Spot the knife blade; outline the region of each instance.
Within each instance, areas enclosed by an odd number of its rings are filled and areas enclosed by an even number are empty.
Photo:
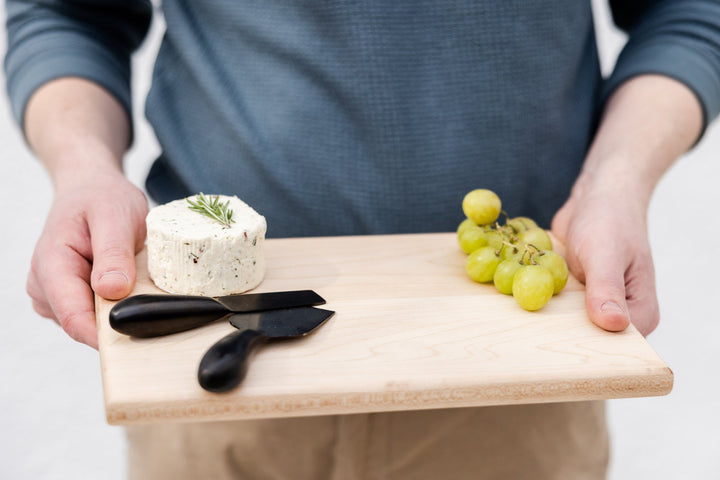
[[[271,339],[292,338],[307,335],[327,321],[336,312],[312,307],[299,307],[287,309],[232,315],[228,321],[239,330],[224,337],[213,345],[202,358],[198,370],[198,381],[205,390],[217,393],[226,392],[236,387],[246,375],[248,359],[253,349]]]
[[[157,294],[143,294],[129,297],[117,303],[111,310],[109,316],[110,326],[118,332],[135,337],[148,338],[186,331],[209,323],[235,313],[242,313],[319,305],[325,304],[325,300],[312,290],[291,291],[230,295],[216,298],[200,296]]]

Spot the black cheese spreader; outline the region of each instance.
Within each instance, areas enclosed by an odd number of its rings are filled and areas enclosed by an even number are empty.
[[[229,322],[239,330],[227,335],[213,345],[203,356],[198,369],[198,382],[207,391],[219,393],[229,391],[238,385],[246,375],[248,360],[252,350],[269,340],[294,338],[309,334],[330,318],[335,312],[312,307],[299,307],[287,309],[230,315]]]
[[[162,336],[185,331],[199,327],[233,314],[285,309],[297,307],[308,307],[325,304],[325,300],[312,290],[289,291],[231,295],[214,298],[210,297],[163,294],[142,294],[126,298],[117,303],[111,310],[109,316],[109,323],[114,330],[127,335],[143,338]]]

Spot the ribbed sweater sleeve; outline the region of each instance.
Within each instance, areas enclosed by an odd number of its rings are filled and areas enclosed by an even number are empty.
[[[102,1],[80,0],[44,0],[30,1],[6,0],[8,46],[4,63],[8,92],[14,117],[22,125],[26,105],[33,92],[50,80],[68,76],[84,78],[96,82],[115,96],[129,113],[131,112],[130,76],[130,56],[143,40],[149,27],[153,8],[148,0],[106,0]]]
[[[604,86],[605,99],[623,82],[635,76],[648,73],[665,75],[683,83],[693,91],[701,103],[704,116],[704,129],[720,112],[720,0],[610,0],[615,23],[630,34],[628,40],[618,59],[614,70]]]

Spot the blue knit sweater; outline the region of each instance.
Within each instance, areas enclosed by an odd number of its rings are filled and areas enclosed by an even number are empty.
[[[703,106],[706,125],[720,110],[720,3],[716,1],[616,1],[615,21],[631,35],[612,76],[604,81],[599,72],[590,1],[571,0],[540,2],[513,0],[461,1],[239,0],[163,0],[162,5],[167,29],[158,57],[146,112],[164,151],[148,178],[147,188],[159,203],[196,192],[236,194],[268,218],[269,236],[287,236],[442,231],[453,230],[462,218],[461,200],[466,191],[483,186],[498,192],[509,215],[529,215],[545,226],[567,197],[594,133],[605,99],[624,79],[647,72],[664,74],[684,82],[696,93]],[[111,92],[130,110],[129,57],[145,36],[153,8],[145,1],[7,1],[9,44],[5,65],[14,115],[21,121],[27,100],[35,89],[52,78],[69,75],[91,78]]]

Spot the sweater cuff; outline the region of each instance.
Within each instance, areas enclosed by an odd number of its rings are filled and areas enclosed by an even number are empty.
[[[624,82],[633,77],[645,74],[658,74],[672,78],[686,85],[697,97],[702,108],[703,118],[701,137],[707,127],[720,112],[720,58],[716,58],[712,52],[701,53],[698,49],[676,44],[653,43],[642,45],[635,45],[629,44],[623,51],[612,74],[604,85],[603,99],[605,103],[615,90]]]
[[[64,33],[62,34],[46,34],[41,37],[27,40],[6,58],[7,84],[13,115],[20,126],[24,128],[24,117],[27,104],[33,93],[44,84],[54,79],[65,77],[78,77],[93,81],[105,89],[119,101],[131,119],[130,69],[106,50],[81,35]]]

